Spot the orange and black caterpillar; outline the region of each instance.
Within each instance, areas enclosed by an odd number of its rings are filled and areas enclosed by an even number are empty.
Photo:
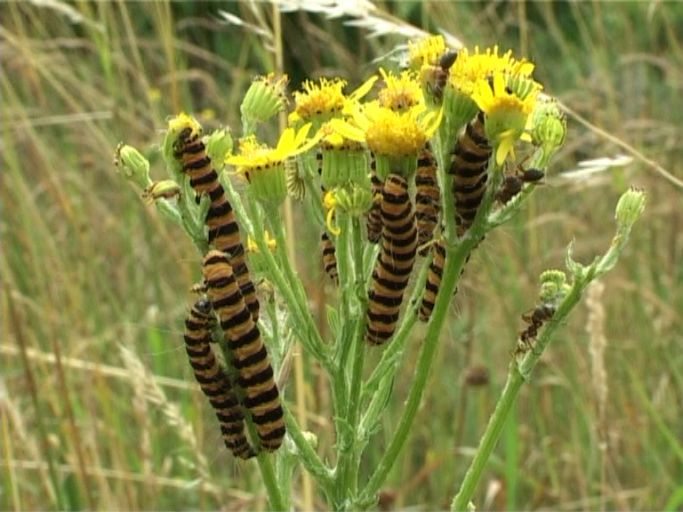
[[[418,156],[417,167],[415,178],[416,192],[415,203],[418,238],[418,246],[422,246],[432,239],[433,232],[437,223],[440,210],[440,193],[437,180],[437,163],[428,143]],[[423,247],[419,252],[420,256],[425,256],[428,251],[428,247]]]
[[[209,229],[208,242],[217,249],[228,254],[238,282],[241,292],[254,320],[258,321],[259,305],[254,286],[246,264],[244,247],[242,244],[238,225],[231,205],[227,200],[222,186],[207,154],[205,146],[201,139],[199,130],[187,126],[179,132],[174,147],[174,157],[182,163],[182,171],[190,177],[190,184],[198,196],[205,194],[209,196],[211,202],[205,221]]]
[[[382,183],[376,172],[376,161],[373,153],[371,156],[370,166],[371,172],[371,190],[373,201],[371,208],[368,213],[367,220],[367,230],[368,240],[372,243],[378,243],[381,237],[382,231],[382,226],[379,197],[382,190]]]
[[[394,333],[404,292],[408,283],[415,259],[417,243],[417,233],[414,214],[408,191],[407,181],[399,174],[389,174],[383,186],[380,208],[382,225],[382,246],[372,276],[372,284],[369,294],[369,302],[367,320],[366,340],[371,344],[377,345],[385,343]]]
[[[432,246],[432,260],[429,267],[426,286],[419,311],[419,319],[424,322],[428,321],[431,315],[435,305],[437,295],[442,281],[446,255],[446,251],[443,240],[436,240]]]
[[[229,379],[217,361],[210,344],[211,338],[210,330],[215,321],[212,313],[211,302],[201,297],[192,307],[188,316],[185,321],[185,330],[184,339],[187,353],[196,379],[205,395],[209,400],[219,421],[225,444],[237,458],[246,459],[254,456],[255,452],[249,444],[245,434],[243,413],[238,399],[232,387]]]
[[[237,383],[244,392],[243,406],[249,411],[256,428],[262,448],[267,451],[273,451],[280,447],[285,434],[284,418],[277,386],[274,380],[273,371],[266,348],[261,339],[260,332],[244,302],[231,267],[225,254],[216,250],[210,250],[203,260],[203,275],[213,307],[217,313],[232,356],[232,363],[238,374]]]
[[[492,152],[484,130],[484,113],[480,112],[468,125],[458,138],[452,156],[449,172],[453,177],[452,191],[454,199],[456,214],[457,234],[460,236],[466,232],[473,222],[486,190],[488,162]]]
[[[324,269],[327,274],[332,281],[337,285],[339,280],[335,246],[333,242],[326,231],[323,231],[321,237],[321,242],[322,258]]]

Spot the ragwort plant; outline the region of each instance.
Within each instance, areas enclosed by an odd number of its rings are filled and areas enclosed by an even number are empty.
[[[186,322],[186,347],[195,375],[216,413],[226,446],[240,459],[256,458],[272,509],[289,510],[292,473],[299,462],[312,477],[329,505],[336,510],[370,508],[407,439],[423,395],[449,305],[470,255],[491,230],[510,220],[525,204],[565,139],[566,123],[558,106],[532,77],[534,64],[497,49],[449,51],[440,36],[409,44],[409,68],[397,73],[382,69],[349,95],[343,78],[308,81],[294,95],[287,126],[273,147],[258,139],[263,127],[288,108],[285,78],[271,75],[255,79],[241,104],[242,134],[235,145],[231,134],[223,129],[204,137],[197,121],[185,113],[170,119],[162,149],[170,179],[155,183],[149,178],[149,163],[130,145],[118,148],[120,169],[168,219],[181,226],[194,242],[203,260],[203,280],[192,289],[199,295]],[[452,510],[466,510],[517,393],[588,284],[613,267],[645,202],[641,191],[627,191],[617,205],[617,233],[608,251],[586,267],[574,261],[567,251],[567,273],[553,269],[540,275],[540,292],[523,318],[527,326],[509,346],[512,354],[506,384],[463,483],[453,499]],[[336,457],[329,464],[318,455],[316,433],[302,431],[282,396],[283,360],[297,341],[327,374],[332,401]],[[330,337],[322,337],[311,314],[305,290],[286,252],[286,234],[281,209],[289,194],[306,208],[309,224],[298,229],[312,229],[321,237],[325,270],[339,290],[337,303],[326,305]],[[403,413],[380,460],[367,477],[359,472],[364,449],[379,430],[396,374],[404,368],[405,347],[418,320],[427,324]],[[372,350],[382,354],[367,378],[363,378],[365,355]],[[282,301],[258,298],[254,282],[274,290]],[[232,178],[248,183],[243,194],[236,193]]]

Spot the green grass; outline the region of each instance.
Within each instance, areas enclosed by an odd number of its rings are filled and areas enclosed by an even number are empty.
[[[1,313],[0,401],[3,445],[0,460],[0,509],[110,509],[265,508],[267,504],[255,465],[236,463],[223,447],[212,413],[195,387],[183,351],[180,331],[189,285],[197,280],[197,255],[190,242],[143,203],[113,168],[112,151],[121,139],[152,154],[168,115],[184,110],[195,112],[208,128],[224,123],[238,128],[240,100],[253,75],[272,69],[272,58],[262,38],[239,27],[217,24],[215,3],[80,3],[63,5],[73,13],[18,2],[0,4],[2,128],[2,165],[0,237]],[[476,500],[492,509],[679,509],[683,455],[678,406],[683,399],[682,315],[683,297],[682,193],[642,160],[579,183],[554,178],[582,159],[615,155],[623,150],[570,119],[569,139],[551,175],[519,218],[493,234],[475,251],[454,302],[418,419],[385,491],[394,506],[447,507],[502,387],[521,313],[532,307],[539,271],[561,265],[567,241],[577,239],[576,257],[588,262],[611,235],[614,202],[629,183],[647,190],[649,207],[617,269],[605,279],[608,397],[605,432],[600,432],[585,329],[585,309],[574,315],[523,391],[482,482]],[[680,178],[683,45],[683,9],[677,4],[605,3],[458,4],[380,3],[380,9],[431,31],[440,26],[472,46],[497,43],[533,58],[539,80],[572,109]],[[366,64],[404,40],[394,35],[367,40],[366,32],[314,14],[294,13],[282,17],[283,60],[294,86],[306,77],[339,72],[355,85],[373,68]],[[328,453],[334,440],[328,392],[306,357],[304,394],[309,429],[319,435],[319,453]],[[320,324],[325,324],[324,295],[316,252],[317,232],[297,231],[297,263]],[[130,350],[161,381],[162,399],[149,401],[150,382],[123,361],[120,346]],[[396,383],[384,425],[389,427],[399,420],[412,367]],[[482,387],[465,386],[462,372],[476,364],[488,367],[491,382]],[[386,440],[378,435],[359,471],[368,475],[383,453]],[[235,3],[224,7],[258,26],[248,5]],[[297,475],[292,497],[299,506],[310,502]],[[269,24],[271,7],[259,3],[256,8]],[[418,329],[409,350],[416,355],[423,330]],[[286,396],[294,406],[296,393],[293,376]],[[304,210],[294,207],[295,225],[303,225]],[[500,488],[485,502],[486,490]],[[152,173],[161,178],[160,161]]]

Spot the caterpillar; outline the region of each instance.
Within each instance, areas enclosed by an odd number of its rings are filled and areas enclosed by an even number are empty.
[[[416,191],[415,202],[415,212],[417,225],[418,239],[418,246],[422,246],[432,239],[433,232],[438,221],[438,217],[440,210],[440,194],[436,176],[437,164],[429,144],[427,144],[418,156],[417,167],[415,178]],[[430,248],[422,247],[418,252],[421,256],[425,256]]]
[[[245,434],[243,413],[238,399],[227,376],[217,361],[210,344],[211,338],[210,330],[215,321],[212,312],[211,303],[204,298],[199,298],[193,305],[185,322],[185,331],[184,338],[186,351],[196,379],[201,389],[213,407],[221,427],[225,445],[237,458],[246,459],[253,457],[255,453],[248,441]]]
[[[224,331],[232,357],[232,363],[238,374],[237,383],[244,392],[243,405],[250,413],[258,434],[261,446],[265,451],[273,451],[280,447],[285,434],[283,411],[280,402],[279,392],[273,376],[273,371],[265,345],[261,339],[260,332],[246,306],[239,289],[231,266],[225,254],[216,250],[210,250],[203,260],[203,275],[212,305],[219,317],[221,327]]]
[[[422,300],[418,315],[420,320],[424,322],[428,321],[434,308],[437,296],[443,276],[443,271],[445,263],[446,251],[443,240],[437,240],[432,246],[432,260],[429,267],[425,291]]]
[[[217,249],[228,254],[238,282],[241,292],[254,320],[258,321],[259,305],[254,285],[250,277],[246,263],[244,247],[241,241],[239,229],[231,204],[227,200],[222,186],[207,154],[205,146],[200,137],[200,131],[189,126],[180,131],[174,145],[174,157],[182,163],[182,170],[190,177],[190,184],[198,196],[205,194],[209,196],[211,203],[205,221],[209,229],[208,242]]]
[[[466,127],[464,131],[458,138],[452,156],[449,172],[453,177],[452,191],[454,199],[456,214],[457,233],[459,237],[466,232],[473,222],[486,189],[488,163],[492,150],[485,135],[483,111],[479,113]]]
[[[382,246],[372,276],[372,284],[369,294],[369,303],[367,317],[366,342],[375,345],[383,344],[393,335],[399,315],[399,310],[415,259],[417,243],[417,232],[414,213],[408,192],[408,183],[401,175],[391,173],[387,178],[382,189],[382,200],[380,206],[382,226]]]
[[[335,247],[333,242],[327,232],[323,230],[321,237],[321,242],[322,258],[324,269],[327,274],[332,281],[337,285],[339,280]]]
[[[380,203],[377,198],[381,195],[382,187],[382,183],[376,172],[376,161],[373,153],[371,155],[370,167],[371,171],[371,190],[373,198],[373,203],[368,213],[367,222],[367,231],[368,239],[370,242],[375,244],[379,242],[382,234],[382,224],[380,208]]]

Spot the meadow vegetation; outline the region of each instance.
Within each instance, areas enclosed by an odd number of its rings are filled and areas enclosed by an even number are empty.
[[[4,3],[0,5],[2,124],[0,210],[0,330],[0,409],[1,413],[0,500],[1,509],[265,509],[268,505],[256,465],[237,462],[224,447],[211,410],[194,381],[184,353],[182,334],[189,285],[198,280],[197,254],[190,240],[143,202],[114,169],[114,147],[122,140],[146,151],[155,178],[162,179],[158,146],[169,115],[191,111],[207,129],[240,125],[239,104],[254,75],[286,70],[293,90],[307,77],[341,75],[357,86],[374,68],[373,59],[385,57],[419,27],[432,33],[442,29],[470,47],[496,44],[535,61],[537,79],[568,108],[568,137],[546,179],[516,218],[491,234],[472,255],[446,323],[424,397],[407,444],[380,495],[380,507],[446,508],[459,484],[504,383],[523,313],[533,306],[541,270],[562,266],[567,242],[576,239],[574,258],[589,263],[613,234],[614,204],[630,184],[646,190],[649,205],[616,269],[590,289],[584,306],[574,313],[521,391],[475,498],[482,509],[680,509],[683,505],[683,427],[679,418],[683,399],[683,180],[680,170],[683,102],[683,8],[675,3],[518,3],[382,2],[368,16],[359,7],[331,20],[322,13],[299,11],[281,13],[268,3],[152,2]],[[330,398],[320,370],[303,351],[296,351],[286,397],[300,424],[318,436],[318,454],[331,455],[334,441]],[[318,231],[295,230],[292,253],[320,330],[325,333],[327,288],[318,255]],[[383,421],[389,434],[401,415],[413,367],[400,371]],[[310,479],[297,472],[291,496],[297,509],[325,506]],[[377,435],[362,460],[361,475],[379,462],[387,441]],[[628,155],[624,165],[579,166],[583,160]],[[407,362],[416,360],[425,328],[418,328],[409,343]],[[289,226],[303,225],[305,210],[293,206]]]

